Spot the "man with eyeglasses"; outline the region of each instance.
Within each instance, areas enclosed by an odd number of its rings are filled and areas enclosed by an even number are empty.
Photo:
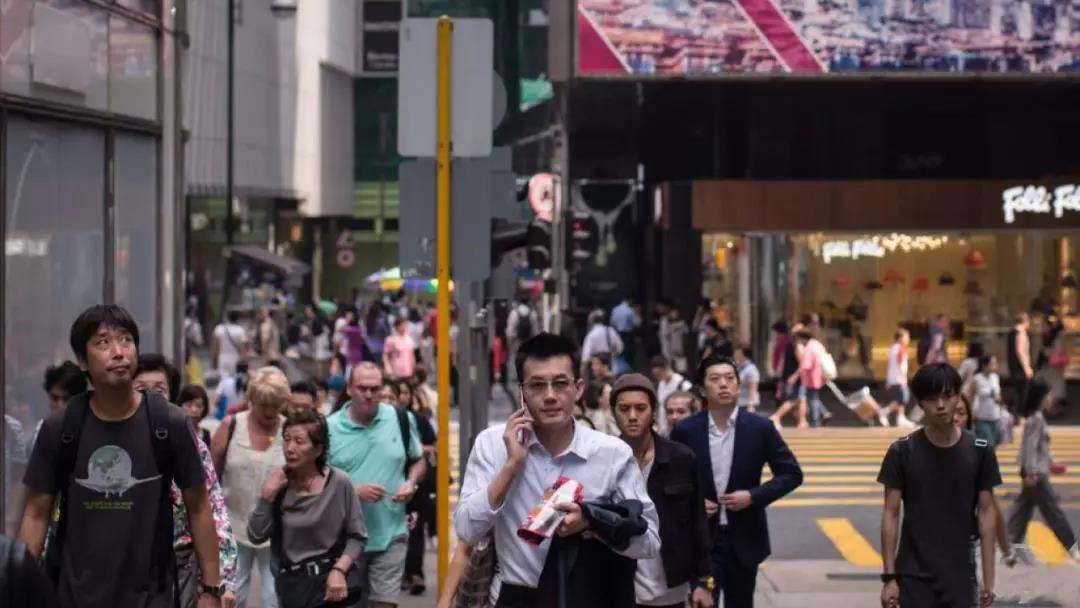
[[[470,456],[455,517],[456,532],[462,541],[473,545],[493,531],[499,569],[493,586],[498,596],[496,608],[537,608],[560,605],[567,608],[622,605],[612,598],[624,593],[633,605],[633,560],[656,557],[659,553],[658,518],[630,446],[618,439],[574,424],[573,407],[585,387],[578,375],[579,363],[576,344],[560,336],[542,333],[525,342],[517,352],[515,366],[522,386],[523,404],[504,425],[487,428],[478,436]],[[619,551],[588,538],[601,533],[601,527],[590,522],[579,503],[567,502],[556,506],[567,514],[555,531],[555,537],[534,547],[517,536],[518,528],[561,476],[582,483],[585,503],[639,501],[646,532],[632,536]],[[628,576],[612,576],[612,570],[628,565]]]
[[[382,371],[372,363],[364,362],[353,367],[346,390],[351,400],[327,419],[330,435],[329,463],[347,473],[361,502],[361,507],[368,534],[368,540],[365,550],[370,601],[373,608],[384,608],[397,606],[404,572],[408,535],[405,506],[412,498],[425,474],[426,465],[423,459],[417,424],[412,414],[401,411],[390,404],[380,402],[383,380]]]

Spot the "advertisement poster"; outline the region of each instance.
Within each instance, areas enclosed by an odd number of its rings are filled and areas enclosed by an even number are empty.
[[[675,75],[875,73],[980,74],[1010,73],[1051,74],[1080,72],[1080,0],[578,0],[578,75]]]
[[[626,297],[637,293],[639,260],[642,255],[637,212],[638,192],[634,180],[597,182],[573,182],[571,186],[571,202],[573,210],[584,218],[586,229],[594,235],[591,241],[596,255],[582,263],[579,271],[574,274],[573,294],[582,305],[611,307]]]
[[[364,0],[361,7],[363,11],[361,72],[368,74],[396,74],[398,67],[399,28],[402,17],[402,7],[401,0]]]

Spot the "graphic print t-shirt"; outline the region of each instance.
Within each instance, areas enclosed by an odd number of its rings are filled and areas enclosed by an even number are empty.
[[[58,591],[61,605],[67,608],[172,608],[172,588],[161,591],[150,572],[154,559],[152,547],[161,493],[170,491],[164,485],[154,459],[146,399],[133,416],[122,422],[103,422],[89,410],[81,432],[73,479],[65,490],[69,492],[66,533],[61,560],[61,578]],[[25,477],[25,484],[34,491],[56,494],[55,468],[59,466],[59,449],[64,410],[52,413],[43,426]],[[173,447],[175,481],[182,490],[204,483],[201,462],[183,410],[174,406],[170,408],[169,437]]]

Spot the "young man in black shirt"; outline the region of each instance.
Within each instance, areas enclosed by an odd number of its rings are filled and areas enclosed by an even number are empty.
[[[219,608],[222,589],[214,521],[195,439],[182,409],[170,405],[161,398],[136,391],[133,384],[138,355],[139,331],[129,312],[114,305],[93,306],[81,314],[71,328],[71,346],[95,390],[72,399],[64,409],[53,412],[44,423],[30,459],[25,478],[28,496],[19,535],[35,558],[41,556],[54,507],[59,501],[61,516],[48,550],[56,556],[46,560],[55,579],[61,608],[170,608],[174,606],[175,562],[172,550],[173,521],[169,497],[170,479],[179,486],[187,509],[195,550],[202,575],[197,608]]]
[[[911,390],[926,414],[924,428],[896,441],[887,452],[877,480],[885,486],[882,526],[883,584],[881,603],[883,607],[955,608],[986,607],[993,603],[995,575],[995,513],[992,491],[1001,481],[996,455],[986,442],[955,426],[953,422],[960,400],[961,379],[955,369],[944,363],[933,363],[920,368],[911,383]],[[971,539],[977,528],[982,566],[982,588],[976,600],[975,560],[971,548]],[[902,503],[904,523],[900,525]]]

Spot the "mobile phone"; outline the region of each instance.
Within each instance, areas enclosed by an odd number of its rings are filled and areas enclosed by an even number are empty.
[[[531,413],[526,406],[522,400],[521,410],[525,413],[525,419],[531,422],[533,421],[533,416],[532,418]],[[517,439],[519,443],[524,444],[526,443],[525,431],[521,429],[518,433]]]

